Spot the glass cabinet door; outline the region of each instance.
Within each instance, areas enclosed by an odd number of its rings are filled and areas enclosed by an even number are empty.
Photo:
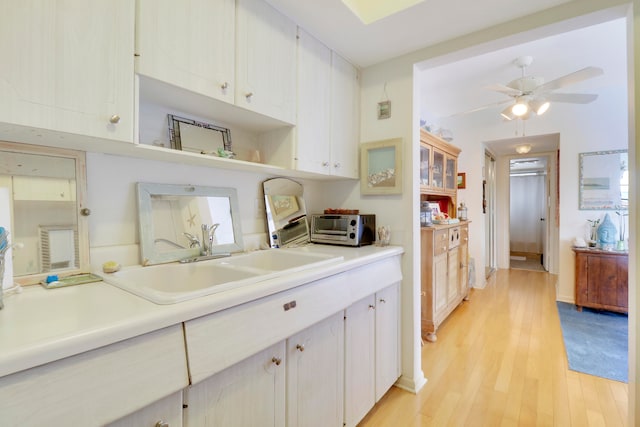
[[[443,183],[444,175],[444,169],[445,165],[444,160],[444,154],[434,149],[433,156],[432,184],[431,187],[433,188],[437,188],[441,189],[444,188],[444,181]]]
[[[430,147],[421,145],[420,150],[420,186],[430,186],[430,151],[431,153]]]
[[[457,177],[456,164],[455,159],[447,157],[446,162],[446,171],[445,190],[455,190],[457,186]]]

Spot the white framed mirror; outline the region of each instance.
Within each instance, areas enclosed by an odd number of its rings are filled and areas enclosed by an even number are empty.
[[[0,221],[10,232],[10,242],[15,246],[11,251],[11,269],[14,282],[23,285],[38,283],[48,275],[54,273],[60,276],[89,272],[89,245],[87,217],[80,214],[86,206],[86,165],[84,152],[0,141],[0,189],[7,199],[0,201]]]
[[[629,195],[628,154],[627,150],[613,150],[607,151],[579,153],[579,210],[628,210]]]
[[[211,245],[211,254],[239,252],[244,250],[237,192],[234,188],[224,188],[203,186],[147,183],[137,183],[140,246],[142,265],[151,265],[177,261],[201,255],[203,242],[202,229],[203,224],[215,227]]]

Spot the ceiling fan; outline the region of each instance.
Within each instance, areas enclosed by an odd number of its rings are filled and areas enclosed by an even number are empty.
[[[582,104],[591,103],[597,99],[598,94],[564,93],[554,93],[553,91],[603,74],[603,69],[596,67],[587,67],[545,83],[542,77],[526,75],[526,69],[533,61],[532,56],[524,56],[516,59],[512,62],[522,70],[522,76],[506,84],[495,84],[487,87],[487,89],[499,92],[509,96],[514,100],[507,100],[491,105],[478,108],[472,111],[478,111],[492,106],[499,105],[509,102],[513,102],[500,113],[503,118],[510,121],[517,118],[525,120],[533,115],[542,115],[548,110],[552,102]]]

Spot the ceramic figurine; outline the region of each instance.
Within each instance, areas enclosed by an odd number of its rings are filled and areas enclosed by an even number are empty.
[[[599,245],[603,248],[613,248],[613,246],[616,242],[616,228],[610,218],[608,212],[605,216],[603,221],[598,228],[597,232]]]

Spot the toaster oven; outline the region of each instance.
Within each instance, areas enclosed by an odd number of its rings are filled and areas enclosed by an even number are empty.
[[[311,217],[311,223],[310,238],[311,242],[318,243],[341,245],[354,247],[373,244],[375,240],[375,215],[371,214],[313,214]]]

